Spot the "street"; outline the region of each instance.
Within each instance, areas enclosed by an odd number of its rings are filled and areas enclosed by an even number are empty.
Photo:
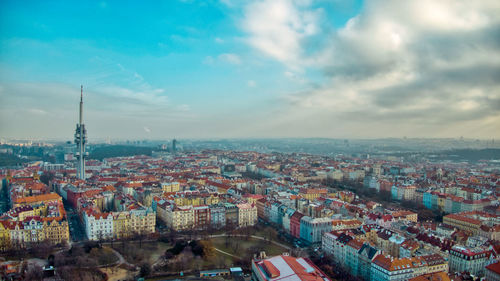
[[[75,209],[69,204],[65,202],[64,206],[67,213],[67,216],[70,233],[71,239],[76,242],[86,240],[86,236],[85,233],[84,228]]]

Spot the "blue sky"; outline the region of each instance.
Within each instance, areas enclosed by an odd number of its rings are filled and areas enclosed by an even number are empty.
[[[400,136],[453,137],[470,134],[474,137],[498,137],[500,99],[495,75],[499,73],[498,42],[487,38],[486,34],[498,34],[497,5],[494,1],[460,6],[448,1],[436,4],[431,1],[410,1],[404,4],[388,1],[267,0],[261,1],[173,1],[139,3],[131,1],[31,1],[27,3],[16,1],[2,1],[0,12],[0,136],[19,138],[53,138],[70,139],[77,116],[79,84],[83,84],[85,91],[85,119],[91,139],[117,138],[144,139],[227,137],[373,137]],[[460,57],[452,59],[446,57],[447,42],[454,42],[453,48]],[[470,77],[469,72],[478,73],[478,68],[485,75]],[[415,16],[416,10],[425,16]],[[469,47],[472,41],[476,50]]]

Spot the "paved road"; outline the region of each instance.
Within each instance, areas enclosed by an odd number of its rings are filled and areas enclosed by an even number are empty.
[[[72,239],[72,241],[82,241],[86,239],[86,236],[84,228],[76,211],[70,204],[65,204],[65,209],[67,213],[69,227],[70,229],[70,235]]]
[[[128,265],[126,266],[134,267],[135,269],[136,265],[134,264],[132,264],[125,260],[125,259],[119,252],[114,249],[110,247],[109,247],[119,259],[118,264],[114,265],[117,266],[119,266],[123,264]]]
[[[214,250],[221,253],[235,258],[242,259],[241,257],[234,255],[219,249],[214,247]]]
[[[4,187],[3,184],[1,180],[0,181],[0,214],[1,214],[8,211],[9,209],[9,202],[8,189],[5,185]]]

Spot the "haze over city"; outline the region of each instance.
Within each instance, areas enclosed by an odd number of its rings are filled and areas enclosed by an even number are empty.
[[[20,1],[0,0],[0,280],[58,281],[151,281],[156,280],[213,281],[500,281],[500,0],[200,0],[122,1]]]
[[[70,140],[77,118],[80,84],[84,85],[85,123],[89,129],[89,139],[128,139],[286,137],[377,138],[388,137],[464,137],[490,139],[500,137],[500,5],[498,1],[293,1],[278,0],[258,1],[186,1],[157,2],[141,5],[116,1],[66,1],[36,2],[2,1],[0,13],[0,137]]]

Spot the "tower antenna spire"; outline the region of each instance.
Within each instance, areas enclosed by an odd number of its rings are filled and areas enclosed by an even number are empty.
[[[76,153],[78,162],[77,165],[77,177],[85,181],[85,159],[87,155],[85,149],[86,139],[87,139],[85,126],[83,123],[83,85],[81,85],[81,98],[79,106],[79,123],[76,124],[75,137],[75,143],[77,147]]]

